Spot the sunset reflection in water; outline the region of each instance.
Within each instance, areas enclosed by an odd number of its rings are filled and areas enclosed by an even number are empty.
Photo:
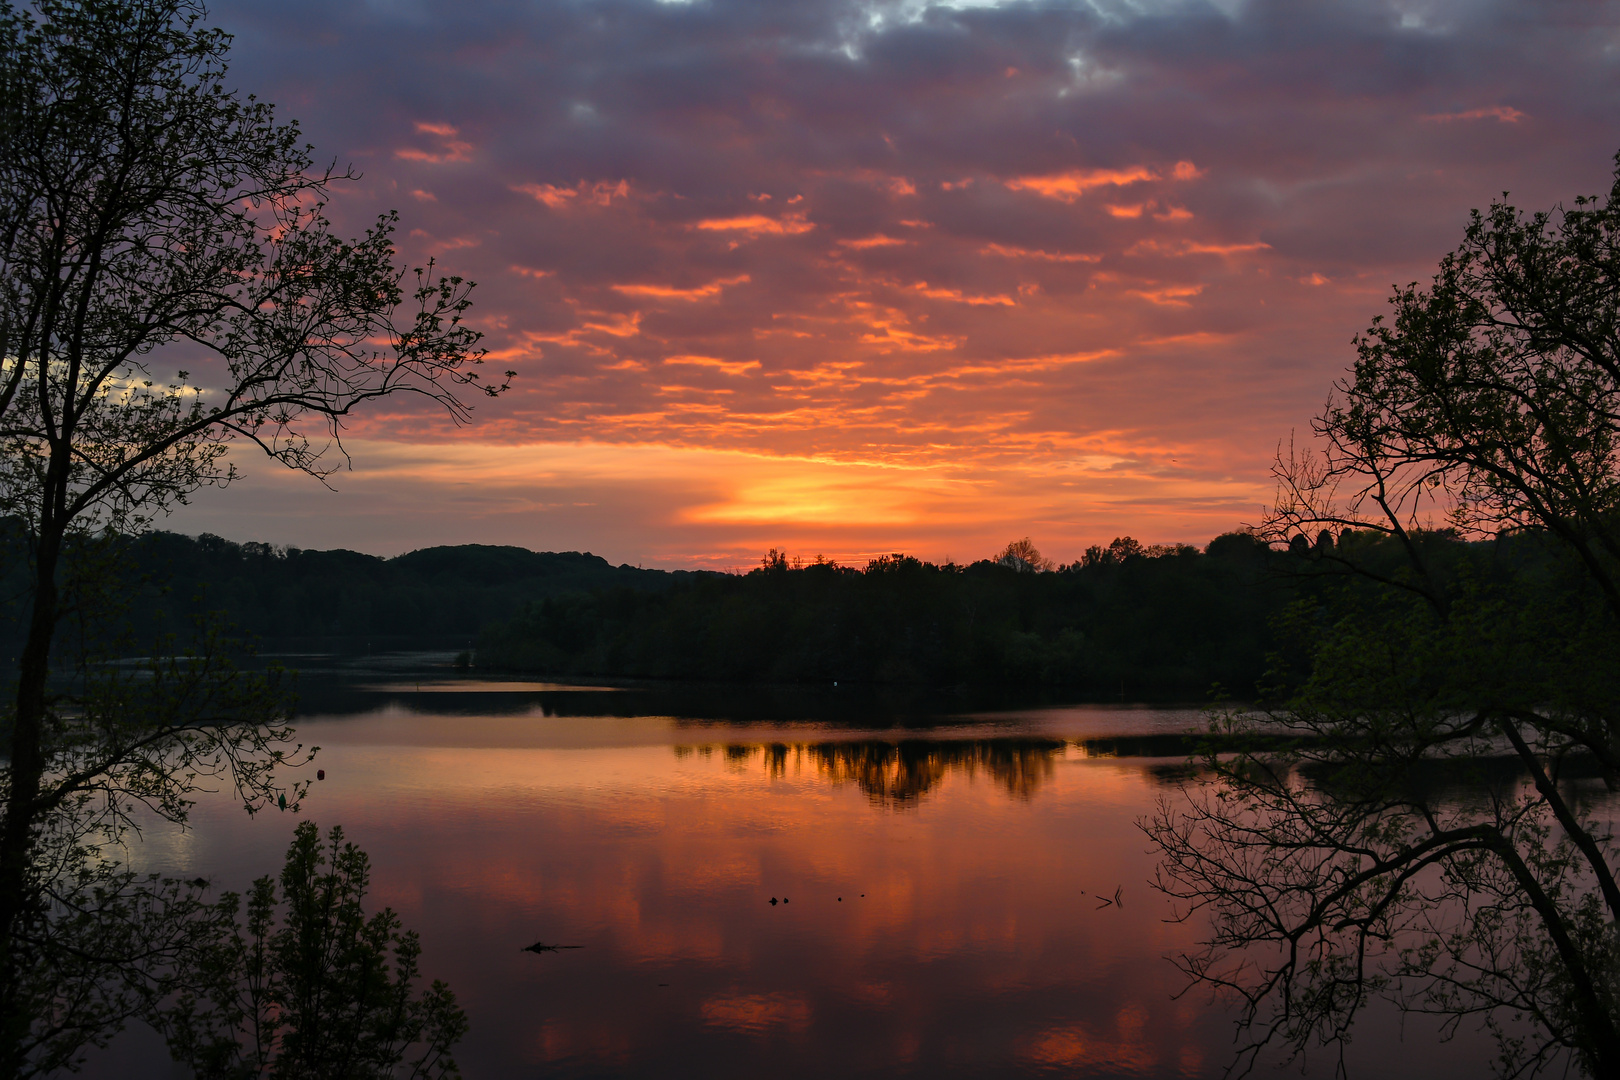
[[[300,725],[300,738],[319,745],[326,775],[303,810],[323,826],[340,823],[374,860],[373,903],[391,905],[423,936],[425,973],[451,983],[474,1024],[456,1055],[468,1077],[575,1076],[1079,1075],[1169,1077],[1218,1075],[1231,1045],[1228,1014],[1200,994],[1176,999],[1181,977],[1164,957],[1192,947],[1196,936],[1147,885],[1154,867],[1136,823],[1166,791],[1176,760],[1104,756],[1117,745],[1043,729],[978,738],[774,727],[766,732],[653,718],[431,715],[396,709]],[[291,814],[248,818],[219,801],[199,807],[196,830],[182,837],[151,836],[146,855],[163,869],[210,876],[219,888],[238,888],[276,867],[296,819]],[[584,947],[540,956],[520,950],[536,940]],[[1140,727],[1174,720],[1144,713]]]

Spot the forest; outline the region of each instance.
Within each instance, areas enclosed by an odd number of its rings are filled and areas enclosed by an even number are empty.
[[[973,564],[935,564],[901,554],[881,556],[860,567],[792,559],[774,548],[747,574],[642,569],[580,552],[535,552],[511,546],[470,545],[426,548],[388,559],[347,550],[314,551],[160,532],[86,540],[68,565],[86,568],[77,577],[115,592],[123,618],[97,621],[103,654],[141,655],[215,632],[264,653],[363,653],[396,650],[446,650],[476,669],[611,680],[918,687],[1045,687],[1093,699],[1204,701],[1214,690],[1252,701],[1265,681],[1305,674],[1312,623],[1368,590],[1366,578],[1345,572],[1347,562],[1402,572],[1399,545],[1368,531],[1272,547],[1243,532],[1225,533],[1204,546],[1145,546],[1128,537],[1092,548],[1070,565],[1054,566],[1026,540]],[[1564,591],[1545,545],[1530,534],[1473,544],[1442,530],[1416,534],[1437,572],[1478,578],[1532,572],[1549,597]],[[20,532],[6,538],[4,649],[17,649],[27,553]]]
[[[797,683],[1065,686],[1093,696],[1139,699],[1206,694],[1215,682],[1246,692],[1261,675],[1274,642],[1270,626],[1292,595],[1287,579],[1270,572],[1269,553],[1246,534],[1218,536],[1206,547],[1149,548],[1125,537],[1065,567],[1046,569],[1032,548],[965,565],[928,563],[902,554],[882,556],[860,567],[794,562],[774,549],[747,575],[698,575],[658,592],[619,587],[553,595],[529,604],[515,617],[487,626],[479,636],[476,657],[479,666],[583,676]]]
[[[80,540],[76,565],[100,570],[70,578],[102,588],[112,579],[122,617],[106,620],[101,630],[127,640],[122,651],[138,653],[169,639],[184,644],[206,623],[265,652],[360,652],[415,649],[468,650],[483,626],[515,616],[526,603],[555,595],[604,588],[660,590],[690,578],[692,574],[613,565],[589,552],[539,553],[511,546],[467,545],[422,549],[389,559],[347,550],[307,550],[156,531],[137,535]],[[0,533],[4,557],[0,575],[5,617],[0,624],[0,645],[10,657],[18,647],[29,560],[22,531],[14,525]]]

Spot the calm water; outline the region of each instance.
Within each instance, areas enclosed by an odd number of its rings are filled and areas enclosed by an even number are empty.
[[[1147,886],[1154,866],[1136,822],[1174,789],[1180,750],[1173,736],[1200,723],[1196,710],[1086,706],[941,712],[951,702],[889,702],[847,695],[718,697],[477,682],[379,669],[305,678],[307,710],[298,727],[326,772],[301,816],[343,827],[373,857],[373,904],[393,906],[423,938],[425,973],[449,981],[473,1022],[456,1055],[467,1077],[1218,1076],[1229,1058],[1230,1016],[1201,991],[1187,995],[1167,955],[1192,946],[1199,927],[1167,921],[1170,907]],[[187,833],[153,830],[138,855],[148,865],[236,889],[279,867],[296,818],[272,813],[251,820],[222,798],[202,802]],[[1483,1075],[1488,1048],[1476,1042],[1439,1047],[1429,1033],[1384,1017],[1364,1026],[1353,1056],[1363,1076]],[[177,1076],[152,1033],[131,1030],[91,1067],[91,1077]],[[520,950],[536,940],[584,947],[540,956]],[[1333,1075],[1323,1055],[1306,1075]]]

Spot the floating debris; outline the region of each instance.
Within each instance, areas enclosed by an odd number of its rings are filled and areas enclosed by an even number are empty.
[[[584,947],[579,945],[549,944],[549,945],[542,942],[537,942],[531,945],[523,947],[522,951],[532,952],[538,954],[549,952],[554,952],[567,949],[578,949]]]

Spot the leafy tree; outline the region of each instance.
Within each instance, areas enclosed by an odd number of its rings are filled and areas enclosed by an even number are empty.
[[[177,1059],[192,1068],[200,1080],[248,1080],[267,1076],[285,1080],[380,1080],[384,1078],[460,1076],[448,1049],[467,1031],[467,1020],[447,986],[438,980],[418,993],[420,943],[415,932],[403,932],[398,917],[388,908],[368,916],[362,904],[369,884],[369,858],[334,827],[323,845],[317,826],[307,821],[299,824],[280,877],[281,897],[269,876],[255,880],[244,909],[239,895],[227,892],[213,907],[196,979],[155,1017]],[[278,927],[277,908],[286,909]]]
[[[1358,361],[1315,424],[1322,450],[1279,459],[1279,500],[1259,533],[1316,571],[1314,602],[1298,608],[1290,629],[1309,670],[1282,671],[1270,710],[1218,714],[1216,731],[1249,740],[1242,754],[1205,757],[1206,774],[1185,805],[1166,805],[1146,827],[1165,853],[1163,888],[1213,920],[1206,951],[1183,960],[1192,977],[1238,993],[1247,1030],[1240,1068],[1273,1043],[1297,1054],[1313,1043],[1347,1040],[1359,1009],[1377,995],[1442,1018],[1448,1033],[1475,1019],[1496,1033],[1505,1075],[1528,1075],[1570,1064],[1592,1076],[1620,1076],[1620,904],[1611,794],[1620,788],[1620,517],[1620,157],[1608,199],[1579,199],[1572,208],[1525,215],[1503,201],[1477,213],[1429,286],[1396,290],[1391,321],[1380,318],[1356,341]]]
[[[205,10],[192,0],[0,0],[0,513],[27,532],[29,605],[16,677],[3,720],[6,762],[0,784],[0,1078],[71,1063],[79,1045],[105,1038],[132,1006],[128,996],[107,997],[131,951],[77,957],[85,981],[57,986],[42,978],[74,945],[58,932],[81,915],[91,886],[152,917],[141,925],[162,938],[165,910],[183,919],[190,901],[151,892],[97,860],[101,842],[119,835],[135,802],[183,822],[190,792],[210,774],[231,783],[250,809],[287,800],[275,768],[289,763],[284,710],[273,687],[244,688],[213,643],[146,680],[98,675],[113,580],[99,551],[110,534],[137,530],[202,487],[229,482],[228,442],[246,439],[289,467],[324,476],[344,418],[365,401],[402,392],[420,395],[464,419],[463,391],[500,392],[478,381],[478,334],[463,323],[471,285],[427,267],[411,273],[396,265],[388,214],[357,240],[339,239],[323,213],[330,185],[348,175],[316,169],[296,125],[277,122],[272,107],[226,87],[227,34],[204,26]],[[69,665],[56,648],[68,620],[89,626]],[[102,1003],[67,1028],[52,1018],[80,998]]]

